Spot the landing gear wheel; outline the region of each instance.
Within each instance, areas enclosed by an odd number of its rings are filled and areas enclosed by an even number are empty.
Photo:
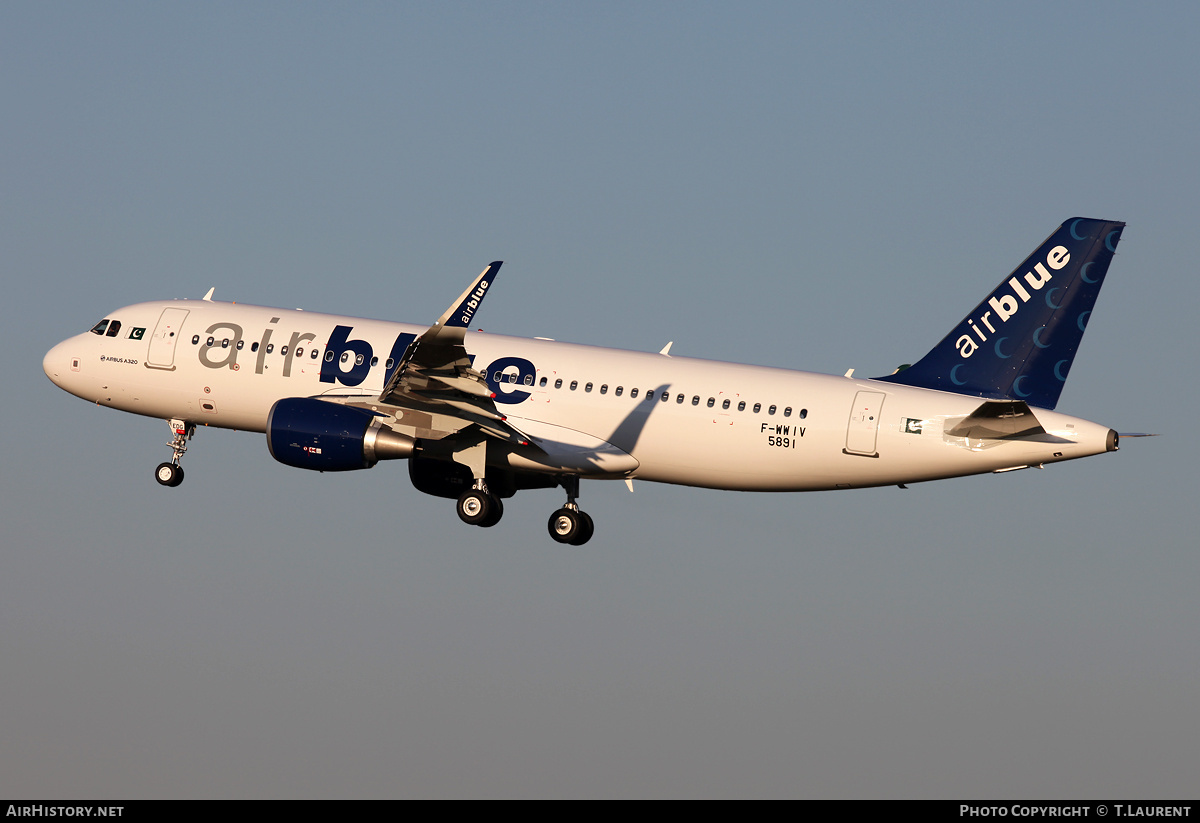
[[[184,476],[182,468],[176,464],[166,462],[159,464],[155,471],[155,478],[159,484],[168,487],[176,487],[182,483]]]
[[[594,524],[592,518],[586,513],[582,511],[577,511],[576,513],[580,520],[580,528],[579,532],[573,539],[569,541],[571,545],[580,546],[588,542],[594,534]]]
[[[471,489],[461,495],[457,502],[457,513],[462,521],[471,525],[484,525],[496,508],[497,499],[486,492],[476,489]]]
[[[594,525],[591,518],[585,513],[576,509],[562,508],[553,513],[548,522],[548,530],[552,538],[559,543],[574,545],[582,545],[590,539],[594,531]]]
[[[487,517],[477,525],[484,527],[491,527],[497,524],[503,516],[504,510],[502,501],[497,497],[490,495],[493,508]]]
[[[553,512],[548,522],[548,530],[552,538],[559,543],[569,544],[574,537],[580,532],[580,519],[576,511],[565,508]]]

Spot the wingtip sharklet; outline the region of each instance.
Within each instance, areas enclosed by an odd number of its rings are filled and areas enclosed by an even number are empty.
[[[435,325],[440,325],[452,328],[466,328],[470,323],[496,277],[504,261],[493,261],[472,283]]]

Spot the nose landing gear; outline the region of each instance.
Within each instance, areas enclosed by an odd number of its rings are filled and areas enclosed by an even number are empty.
[[[184,473],[182,468],[179,464],[180,459],[187,450],[187,442],[194,435],[195,427],[192,423],[177,419],[172,419],[168,421],[174,435],[171,442],[167,444],[173,451],[172,461],[159,464],[155,470],[155,479],[161,485],[168,487],[175,487],[181,484],[184,478]]]

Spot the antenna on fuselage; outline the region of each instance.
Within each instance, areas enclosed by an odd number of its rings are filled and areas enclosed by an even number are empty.
[[[215,287],[211,287],[202,299],[203,301],[213,302],[212,298],[215,291]]]

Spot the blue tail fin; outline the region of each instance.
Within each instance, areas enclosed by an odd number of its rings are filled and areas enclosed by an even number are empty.
[[[1023,400],[1031,406],[1054,409],[1125,224],[1118,222],[1074,218],[1064,223],[916,365],[878,380],[995,399]]]

